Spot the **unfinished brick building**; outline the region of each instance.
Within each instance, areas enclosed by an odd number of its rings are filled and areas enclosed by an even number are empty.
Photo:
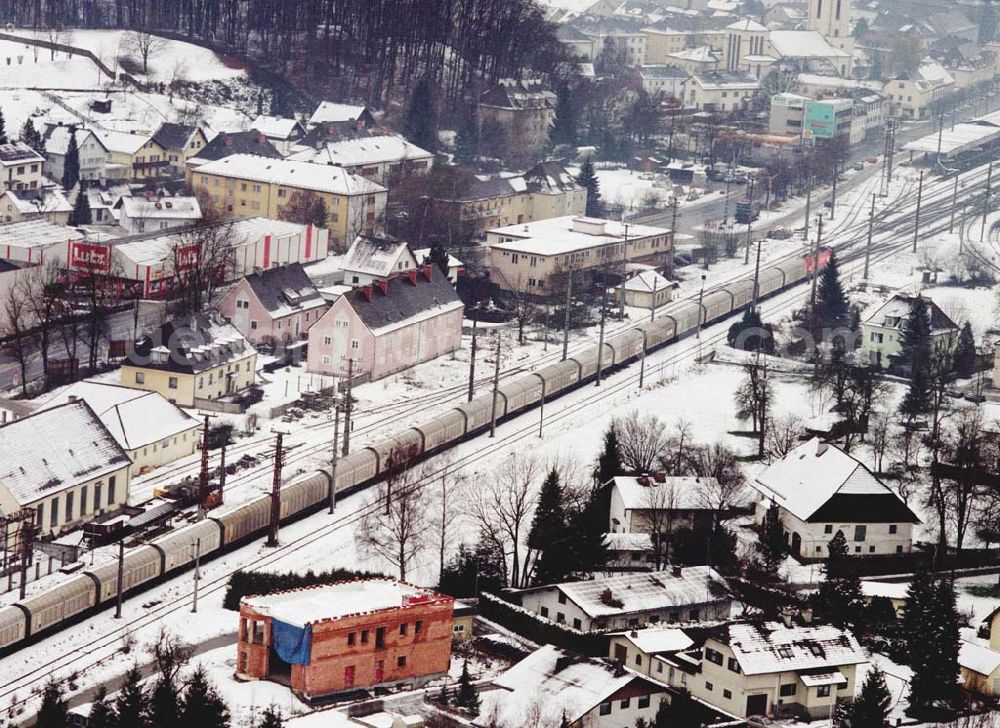
[[[237,672],[241,678],[268,679],[289,685],[296,694],[306,700],[359,689],[402,685],[417,686],[448,672],[452,635],[452,598],[428,590],[390,579],[363,579],[246,598],[241,601]]]

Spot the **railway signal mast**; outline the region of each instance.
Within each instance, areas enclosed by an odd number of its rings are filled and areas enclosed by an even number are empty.
[[[889,193],[889,186],[892,180],[892,175],[894,156],[896,128],[896,121],[893,119],[888,119],[886,125],[885,146],[883,156],[883,167],[881,184],[880,189],[880,197],[887,197]]]

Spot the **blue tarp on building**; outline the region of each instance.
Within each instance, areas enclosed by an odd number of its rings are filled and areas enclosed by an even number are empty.
[[[272,634],[272,647],[280,658],[290,664],[309,665],[311,649],[311,625],[301,627],[282,622],[272,618],[271,622]]]

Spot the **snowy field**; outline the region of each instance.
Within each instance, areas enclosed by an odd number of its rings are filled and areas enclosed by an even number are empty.
[[[48,49],[2,40],[0,44],[0,88],[8,90],[25,88],[62,90],[71,89],[101,89],[109,80],[90,59],[82,56],[70,56],[58,51],[52,54]]]

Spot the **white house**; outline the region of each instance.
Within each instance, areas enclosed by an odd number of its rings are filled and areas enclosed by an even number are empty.
[[[531,725],[564,725],[582,728],[632,728],[638,719],[653,721],[662,699],[669,703],[672,692],[666,686],[602,660],[582,657],[550,645],[540,648],[492,681],[498,689],[482,691],[480,715],[472,722],[478,726],[497,728],[516,728]]]
[[[114,206],[119,215],[119,225],[132,235],[168,230],[173,228],[189,226],[198,222],[202,216],[200,206],[196,197],[164,197],[122,196]]]
[[[868,363],[888,368],[900,364],[904,340],[915,298],[906,294],[898,293],[889,298],[862,321],[861,329],[862,339],[859,358]],[[957,343],[960,328],[932,299],[924,299],[930,318],[931,346],[935,354],[951,354]]]
[[[108,156],[108,150],[97,134],[88,129],[59,125],[49,125],[44,133],[44,151],[46,159],[43,168],[46,175],[57,182],[61,182],[65,168],[65,161],[69,146],[71,131],[75,131],[75,137],[79,151],[80,179],[104,183],[106,179],[106,167]]]
[[[521,606],[530,611],[552,621],[586,632],[610,629],[626,629],[659,622],[671,623],[709,621],[729,618],[731,598],[724,580],[716,571],[706,566],[684,568],[679,567],[652,573],[635,573],[577,582],[569,582],[526,589],[519,592]]]
[[[828,544],[839,530],[847,538],[849,554],[862,556],[911,552],[913,526],[921,522],[894,490],[884,484],[863,464],[835,446],[815,438],[800,445],[762,471],[751,484],[762,496],[756,508],[755,521],[759,526],[772,501],[778,506],[787,541],[793,554],[809,559],[825,559],[828,554]]]
[[[405,241],[388,238],[365,236],[357,237],[344,257],[341,267],[344,273],[344,283],[353,286],[366,286],[377,280],[386,280],[391,277],[417,269],[421,263],[415,256]]]
[[[916,73],[909,77],[902,77],[886,81],[883,87],[883,93],[895,114],[905,119],[917,120],[926,118],[934,112],[934,106],[955,92],[957,87],[953,76],[938,62],[926,57],[921,63]]]
[[[258,131],[266,137],[282,155],[287,156],[290,152],[292,147],[298,143],[306,134],[306,129],[298,120],[289,118],[263,115],[259,115],[253,121],[250,128]]]
[[[631,670],[648,675],[661,682],[666,683],[672,663],[667,659],[672,655],[692,648],[695,642],[682,628],[657,626],[636,630],[629,630],[609,635],[609,658]]]
[[[346,170],[382,185],[390,184],[399,176],[427,174],[433,165],[433,154],[411,143],[400,135],[377,135],[329,141],[318,148],[306,148],[291,155],[289,159],[342,167]]]
[[[760,87],[760,83],[756,77],[749,73],[740,71],[712,71],[693,75],[686,84],[685,105],[709,112],[732,112],[746,108]]]
[[[649,475],[631,476],[618,476],[612,479],[610,491],[610,518],[609,529],[611,533],[648,533],[658,521],[663,526],[669,521],[671,528],[691,528],[712,525],[713,511],[706,496],[717,483],[716,478],[680,477],[667,476],[661,472]]]
[[[865,652],[851,632],[831,625],[795,624],[788,622],[770,621],[738,622],[710,628],[700,648],[679,652],[665,658],[671,664],[666,668],[668,685],[689,690],[693,696],[735,716],[744,717],[759,715],[780,718],[804,713],[809,719],[828,718],[837,702],[853,700],[857,677],[857,666],[868,662]]]

